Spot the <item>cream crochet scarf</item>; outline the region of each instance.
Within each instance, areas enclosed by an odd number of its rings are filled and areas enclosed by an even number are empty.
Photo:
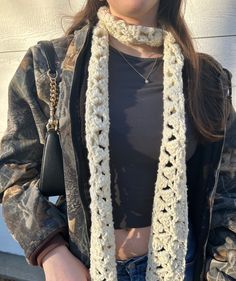
[[[157,177],[155,184],[155,192],[153,206],[151,231],[149,243],[147,272],[146,273],[146,281],[180,281],[184,279],[186,248],[187,250],[188,220],[185,152],[185,113],[182,74],[183,63],[184,59],[179,46],[170,33],[157,28],[129,25],[123,21],[115,19],[110,13],[108,7],[101,7],[98,12],[99,21],[93,31],[91,55],[89,66],[88,87],[86,95],[86,107],[85,120],[86,140],[90,172],[91,217],[92,223],[91,228],[90,271],[91,281],[117,281],[117,277],[115,253],[115,242],[110,185],[109,148],[109,96],[108,89],[109,75],[108,71],[109,49],[109,33],[123,44],[146,44],[152,46],[160,46],[164,43],[164,91],[163,95],[164,111],[163,116],[164,122]]]

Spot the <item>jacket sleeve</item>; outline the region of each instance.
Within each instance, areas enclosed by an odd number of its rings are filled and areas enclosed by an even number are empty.
[[[43,73],[39,74],[42,69],[45,59],[37,46],[28,50],[9,85],[8,116],[8,126],[6,132],[1,141],[0,160],[0,202],[2,202],[3,214],[6,223],[11,233],[23,249],[28,263],[36,265],[37,252],[53,237],[57,234],[60,233],[66,236],[67,232],[67,223],[64,215],[57,206],[48,201],[39,191],[38,187],[41,162],[45,132],[45,126],[48,118],[47,114],[43,108],[49,107],[38,96],[36,76],[37,71],[37,77],[42,77]]]
[[[227,124],[226,136],[219,176],[216,192],[212,216],[211,228],[207,248],[208,256],[206,265],[207,269],[206,279],[209,281],[215,281],[219,280],[226,281],[230,280],[231,281],[236,280],[236,115],[232,104],[230,92],[231,92],[231,83],[229,82],[228,91],[226,84],[225,86],[228,93],[227,98],[228,108],[230,112]],[[229,77],[228,81],[231,79],[228,71],[228,77]]]

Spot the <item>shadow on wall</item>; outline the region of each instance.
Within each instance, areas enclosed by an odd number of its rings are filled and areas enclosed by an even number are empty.
[[[232,81],[233,95],[233,103],[236,108],[236,19],[236,9],[235,0],[228,0],[223,2],[218,0],[214,2],[211,0],[212,5],[215,3],[213,12],[216,11],[215,16],[202,22],[206,24],[207,20],[210,27],[206,27],[206,30],[210,29],[209,35],[203,34],[202,38],[200,33],[196,37],[196,48],[210,54],[214,57],[221,63],[223,67],[227,68],[232,73],[233,77]],[[200,1],[201,3],[202,9],[210,9],[211,4],[207,2]],[[200,28],[203,28],[204,26],[200,24]],[[218,21],[219,16],[222,20]],[[197,31],[200,32],[200,30]]]
[[[235,23],[236,13],[236,5],[235,0],[232,1],[223,1],[224,5],[221,5],[223,9],[222,12],[222,21],[218,21],[218,23],[224,26],[224,30],[228,31],[226,32],[229,32],[224,35],[228,37],[223,37],[221,38],[219,47],[220,57],[224,57],[226,61],[222,61],[223,66],[227,68],[231,71],[233,76],[232,80],[233,102],[235,109],[236,107],[236,25],[232,23],[231,18]],[[224,15],[228,16],[225,18],[229,20],[224,20]]]

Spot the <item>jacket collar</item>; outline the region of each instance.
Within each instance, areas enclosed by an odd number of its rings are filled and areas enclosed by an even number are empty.
[[[69,110],[70,106],[70,101],[75,72],[76,63],[84,47],[85,47],[85,43],[90,31],[92,30],[89,23],[80,29],[74,32],[74,36],[67,49],[65,57],[61,65],[62,73],[62,78],[60,88],[60,94],[57,108],[57,112],[59,119],[61,130],[64,126],[68,126],[70,122],[70,114]]]
[[[64,60],[62,64],[62,70],[71,71],[73,72],[76,64],[76,61],[79,55],[85,44],[88,34],[91,29],[91,28],[90,24],[88,24],[86,25],[80,29],[75,31],[74,33],[74,37],[71,42],[66,53],[65,59]]]

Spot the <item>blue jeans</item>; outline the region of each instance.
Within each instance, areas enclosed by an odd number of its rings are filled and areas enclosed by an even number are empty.
[[[134,257],[124,261],[117,260],[117,273],[118,281],[145,281],[147,262],[147,255],[143,255],[145,256]],[[193,279],[193,262],[191,262],[186,264],[185,279],[183,280],[188,281],[192,281]]]
[[[146,254],[142,256],[135,257],[125,260],[118,260],[116,261],[117,265],[117,275],[118,281],[145,281],[147,262],[148,258]],[[186,262],[185,277],[184,281],[192,281],[193,277],[194,259],[196,251],[196,245],[195,238],[192,231],[191,226],[190,227],[188,239],[188,248],[186,258]]]

